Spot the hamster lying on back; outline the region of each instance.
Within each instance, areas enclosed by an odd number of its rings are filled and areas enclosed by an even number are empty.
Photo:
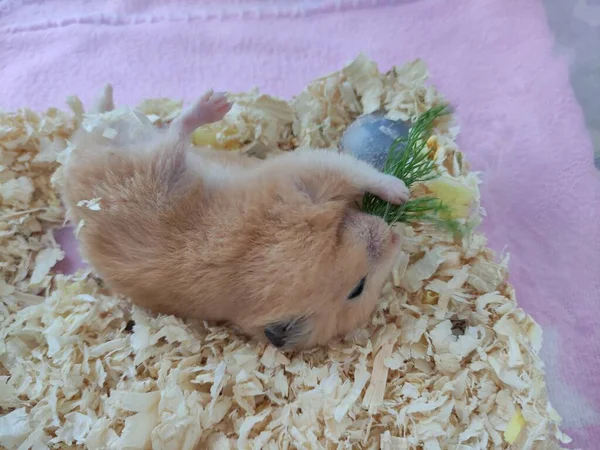
[[[84,221],[79,236],[82,251],[95,270],[115,292],[129,296],[135,304],[163,313],[233,324],[250,336],[268,340],[279,349],[303,348],[328,342],[332,337],[346,333],[365,323],[372,313],[399,249],[399,240],[382,219],[362,213],[356,205],[367,191],[395,204],[405,201],[409,194],[403,182],[347,155],[325,150],[297,150],[263,161],[235,153],[193,148],[190,143],[190,133],[201,125],[220,120],[231,107],[223,94],[207,93],[173,122],[166,131],[151,127],[135,139],[111,144],[82,129],[76,135],[77,146],[64,168],[63,199],[73,224]],[[78,202],[100,197],[101,210],[90,210]],[[100,109],[112,109],[112,92],[107,90]]]

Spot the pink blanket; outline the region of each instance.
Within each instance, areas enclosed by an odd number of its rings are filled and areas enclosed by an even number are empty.
[[[291,97],[313,78],[336,69],[363,50],[384,68],[419,56],[424,59],[433,73],[434,81],[456,106],[462,129],[461,145],[476,169],[484,171],[483,202],[488,214],[484,227],[493,247],[499,250],[506,246],[511,254],[511,274],[521,306],[541,323],[545,330],[544,354],[551,396],[578,448],[595,449],[600,438],[600,309],[600,173],[594,169],[591,139],[570,83],[567,61],[553,55],[553,41],[541,0],[423,0],[419,1],[349,0],[291,0],[276,2],[264,0],[195,1],[157,0],[117,0],[94,2],[87,0],[5,0],[0,3],[0,107],[11,110],[24,105],[36,108],[62,105],[67,94],[78,93],[86,103],[107,80],[114,84],[117,102],[133,104],[146,97],[161,96],[192,98],[209,87],[242,91],[256,85],[268,93]]]

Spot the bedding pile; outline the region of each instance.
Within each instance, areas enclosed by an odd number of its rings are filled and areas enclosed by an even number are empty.
[[[395,225],[403,237],[403,251],[383,291],[381,305],[368,326],[323,348],[286,355],[269,345],[250,342],[229,329],[152,314],[110,293],[89,269],[65,276],[51,270],[64,256],[52,233],[64,223],[64,213],[58,195],[62,165],[72,149],[68,138],[78,126],[97,127],[107,138],[123,131],[110,126],[127,115],[133,133],[139,112],[160,127],[180,114],[182,103],[168,99],[145,100],[134,112],[124,107],[102,115],[86,114],[78,97],[68,98],[70,112],[52,109],[40,114],[26,109],[0,115],[0,442],[7,449],[83,448],[96,449],[351,449],[558,449],[570,439],[559,431],[560,417],[548,401],[543,366],[538,356],[542,338],[541,327],[518,307],[508,278],[507,257],[498,258],[487,246],[483,235],[475,233],[459,238],[427,225]],[[375,63],[362,54],[342,70],[314,81],[290,103],[255,91],[233,95],[234,106],[220,124],[196,130],[193,143],[265,157],[304,146],[336,149],[343,131],[359,115],[384,109],[388,118],[410,120],[445,100],[427,81],[427,68],[418,60],[380,74]],[[458,127],[450,119],[438,125],[434,139],[428,143],[443,179],[469,191],[478,203],[478,180],[455,143]],[[87,207],[99,208],[92,198]]]

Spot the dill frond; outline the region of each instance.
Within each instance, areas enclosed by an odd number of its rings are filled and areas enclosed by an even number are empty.
[[[445,104],[430,109],[418,117],[408,134],[395,140],[389,150],[387,159],[383,169],[384,173],[393,175],[402,180],[409,189],[413,184],[430,180],[436,178],[438,174],[435,163],[429,156],[429,150],[426,143],[432,132],[436,119],[450,112]],[[455,232],[460,232],[461,226],[458,222],[449,218],[449,208],[438,199],[431,196],[413,198],[401,205],[393,205],[367,192],[363,199],[362,209],[366,212],[383,218],[390,225],[397,222],[413,223],[418,222],[428,222]]]

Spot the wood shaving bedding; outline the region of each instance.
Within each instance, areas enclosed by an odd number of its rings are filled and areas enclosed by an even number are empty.
[[[7,449],[83,448],[96,449],[420,449],[557,449],[570,439],[559,431],[560,418],[549,402],[540,358],[541,328],[517,306],[507,275],[506,259],[499,263],[479,233],[458,241],[442,231],[423,226],[397,226],[404,237],[404,250],[384,291],[380,307],[369,326],[323,348],[286,356],[271,346],[248,342],[228,329],[188,323],[174,317],[156,316],[108,293],[90,272],[58,276],[50,270],[65,255],[53,238],[52,230],[63,225],[64,216],[55,188],[60,182],[60,163],[70,151],[68,138],[79,124],[102,127],[105,138],[115,139],[120,131],[109,127],[109,117],[85,115],[80,101],[74,97],[68,100],[72,113],[51,109],[41,115],[28,110],[0,114],[0,271],[0,444]],[[431,85],[427,85],[427,67],[419,60],[380,74],[375,63],[362,54],[341,71],[317,80],[290,103],[254,92],[232,96],[236,103],[213,138],[223,148],[241,148],[245,151],[279,152],[302,146],[334,148],[346,126],[362,113],[383,109],[391,119],[410,119],[444,100]],[[435,140],[435,158],[445,175],[478,196],[477,178],[468,168],[454,141],[457,129],[452,121],[442,125]],[[179,114],[182,103],[166,99],[142,102],[136,112],[161,127]],[[101,208],[101,199],[88,199],[87,208]],[[113,114],[132,114],[121,109]]]

